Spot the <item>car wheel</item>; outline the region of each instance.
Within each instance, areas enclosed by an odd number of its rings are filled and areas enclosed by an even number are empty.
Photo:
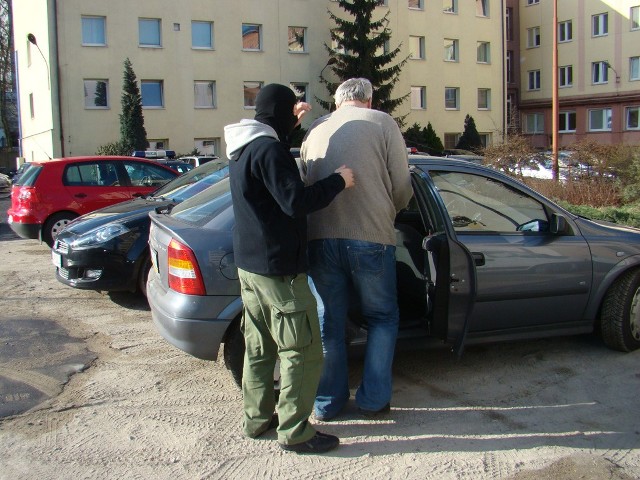
[[[46,221],[42,231],[42,240],[50,247],[52,247],[55,239],[60,232],[65,228],[65,226],[78,216],[68,212],[62,212],[53,215]]]
[[[143,296],[147,297],[147,290],[146,286],[150,270],[152,267],[150,253],[146,250],[143,254],[143,260],[139,271],[138,278],[138,290]]]
[[[242,381],[244,360],[245,348],[244,337],[240,329],[240,320],[235,320],[229,328],[224,345],[224,359],[226,367],[230,372],[234,380],[238,387],[242,388]],[[274,393],[277,402],[280,391],[280,363],[278,359],[276,363],[273,376],[274,380]]]
[[[613,349],[628,352],[640,348],[640,268],[627,272],[617,279],[606,294],[602,307],[601,318],[601,335],[606,345]]]

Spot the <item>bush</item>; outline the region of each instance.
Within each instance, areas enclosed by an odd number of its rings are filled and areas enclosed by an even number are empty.
[[[134,149],[129,145],[125,144],[121,142],[113,142],[103,145],[102,145],[97,148],[96,155],[106,155],[121,156],[119,155],[130,156]]]

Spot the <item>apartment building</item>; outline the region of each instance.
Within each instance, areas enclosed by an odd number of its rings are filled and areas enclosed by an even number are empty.
[[[557,4],[558,102],[559,111],[558,126],[558,145],[562,147],[589,138],[600,143],[622,143],[640,145],[640,128],[639,123],[640,99],[640,0],[558,0]],[[518,65],[510,64],[513,71],[506,76],[519,83],[520,100],[518,108],[522,131],[531,136],[532,143],[538,148],[550,148],[552,135],[553,49],[553,0],[519,0],[519,22],[520,56]],[[517,83],[508,83],[507,96]],[[520,79],[510,75],[517,71],[519,65]]]
[[[329,31],[334,27],[327,10],[349,19],[334,0],[137,0],[13,0],[14,29],[21,118],[21,151],[26,160],[95,153],[98,146],[118,140],[124,59],[130,58],[141,89],[145,124],[151,149],[164,148],[186,153],[196,148],[203,153],[224,154],[223,126],[243,118],[253,118],[253,101],[260,86],[274,82],[293,85],[314,107],[303,125],[326,113],[314,99],[331,97],[317,80],[329,57],[323,45],[331,43]],[[472,115],[486,143],[500,137],[505,125],[504,105],[503,0],[381,0],[376,16],[389,15],[392,37],[388,48],[401,47],[399,58],[410,57],[392,94],[394,98],[409,95],[393,116],[405,116],[406,126],[430,123],[449,148],[462,132],[466,113]]]

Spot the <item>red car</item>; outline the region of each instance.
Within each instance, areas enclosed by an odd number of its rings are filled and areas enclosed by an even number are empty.
[[[11,207],[8,211],[8,222],[13,231],[22,238],[39,239],[51,246],[58,233],[73,219],[86,213],[114,204],[151,193],[164,184],[179,175],[179,172],[157,162],[140,158],[111,156],[89,156],[85,157],[70,157],[51,160],[31,162],[12,188],[11,197]]]

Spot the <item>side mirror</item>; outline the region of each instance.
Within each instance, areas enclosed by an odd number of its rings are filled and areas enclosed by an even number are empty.
[[[568,225],[566,220],[564,216],[555,213],[552,214],[550,230],[552,234],[562,234],[567,233]]]

